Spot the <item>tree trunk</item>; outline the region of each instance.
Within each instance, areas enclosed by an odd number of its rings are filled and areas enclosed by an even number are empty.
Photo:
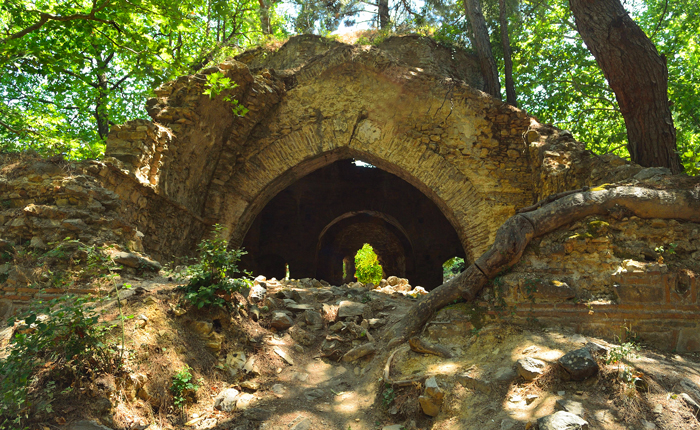
[[[272,34],[272,32],[269,15],[269,6],[265,4],[264,0],[259,0],[259,12],[261,23],[261,30],[264,35],[268,35]]]
[[[390,22],[389,7],[388,0],[378,0],[378,13],[379,19],[380,29],[383,30],[390,28]]]
[[[668,73],[665,57],[660,56],[652,42],[630,17],[623,7],[619,0],[569,0],[571,10],[575,18],[578,31],[598,63],[615,94],[627,128],[628,147],[632,160],[645,167],[659,166],[670,168],[673,173],[679,173],[683,170],[676,149],[676,135],[670,110],[667,91],[668,87]]]
[[[511,55],[511,48],[508,31],[508,27],[505,0],[499,0],[501,40],[504,56],[505,74],[506,96],[507,103],[517,108],[517,105],[516,95],[512,73],[513,65]]]
[[[700,195],[696,192],[688,190],[659,190],[636,187],[621,186],[608,189],[598,189],[570,194],[529,212],[524,212],[511,217],[499,228],[493,245],[462,273],[434,290],[425,298],[408,311],[405,317],[384,333],[383,338],[388,341],[389,348],[393,348],[418,333],[436,311],[460,298],[470,301],[474,299],[482,288],[501,271],[517,263],[530,240],[549,233],[591,215],[632,216],[647,218],[677,219],[693,222],[700,222]]]
[[[500,100],[501,99],[500,86],[497,67],[495,61],[491,48],[489,36],[484,17],[481,7],[480,0],[465,0],[464,3],[466,13],[472,29],[474,46],[476,50],[481,70],[485,80],[485,92]]]

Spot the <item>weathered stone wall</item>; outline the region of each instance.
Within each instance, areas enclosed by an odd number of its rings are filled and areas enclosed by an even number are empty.
[[[590,217],[531,242],[519,262],[509,272],[498,277],[482,294],[482,299],[493,309],[505,306],[502,317],[531,322],[538,320],[547,325],[554,324],[572,327],[579,332],[592,333],[611,339],[631,331],[650,344],[683,352],[700,350],[700,302],[697,297],[700,286],[700,224],[657,219],[642,219],[634,217]],[[675,179],[656,175],[651,181],[662,187]],[[696,180],[696,187],[700,188],[700,181]]]
[[[118,210],[120,216],[132,225],[137,227],[142,236],[143,249],[153,258],[159,261],[171,261],[183,256],[191,256],[196,246],[210,229],[211,224],[202,218],[176,202],[164,196],[157,194],[152,187],[146,186],[135,177],[131,172],[119,168],[120,162],[105,163],[93,162],[88,170],[100,183],[105,188],[113,191],[120,199]]]

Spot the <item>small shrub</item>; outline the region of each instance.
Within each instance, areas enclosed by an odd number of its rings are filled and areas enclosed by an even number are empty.
[[[205,95],[209,95],[210,99],[214,98],[224,91],[232,90],[238,87],[238,84],[232,81],[221,72],[215,72],[206,76],[208,88],[202,93]],[[224,95],[223,100],[231,104],[234,115],[241,117],[248,113],[249,110],[240,104],[238,100],[234,99],[227,95]]]
[[[615,364],[628,359],[636,357],[636,351],[640,351],[640,346],[633,341],[629,341],[617,346],[612,347],[608,352],[606,359],[606,364]]]
[[[242,250],[228,250],[226,241],[222,236],[223,226],[215,225],[212,239],[203,240],[198,246],[199,257],[197,263],[188,267],[186,273],[189,278],[188,284],[177,288],[185,293],[182,298],[198,308],[206,306],[213,306],[226,307],[230,306],[231,295],[244,287],[249,287],[253,284],[249,279],[242,277],[236,278],[232,277],[242,272],[238,268],[238,263],[242,255],[247,253]]]
[[[9,348],[9,355],[0,361],[0,417],[12,417],[17,425],[22,416],[27,417],[32,407],[28,394],[32,385],[38,386],[42,383],[37,378],[37,371],[49,364],[52,371],[77,375],[112,369],[119,365],[115,346],[106,340],[107,333],[112,327],[99,323],[99,316],[92,305],[90,298],[67,295],[52,300],[46,303],[39,302],[36,306],[18,317],[23,323],[12,339]],[[46,395],[52,395],[46,387],[38,392]],[[8,320],[8,325],[14,325],[15,318]]]
[[[357,253],[355,257],[355,265],[356,269],[355,276],[359,282],[366,283],[371,283],[378,285],[382,279],[383,269],[379,262],[376,254],[371,245],[365,243],[361,249]]]
[[[176,407],[181,408],[185,406],[187,402],[192,400],[194,393],[198,390],[199,386],[193,383],[193,377],[189,367],[187,365],[172,377],[172,383],[170,390],[173,395],[173,402]]]
[[[394,389],[390,384],[386,383],[382,395],[382,403],[385,408],[388,408],[394,401],[396,397],[396,393]]]

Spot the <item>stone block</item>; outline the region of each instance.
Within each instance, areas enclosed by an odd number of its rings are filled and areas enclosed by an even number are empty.
[[[676,347],[676,351],[681,353],[696,352],[700,352],[700,326],[695,328],[684,328],[679,331],[678,339]]]
[[[620,285],[615,288],[615,292],[617,293],[620,303],[624,304],[643,303],[665,303],[665,292],[662,284],[660,283],[657,285],[651,286],[647,286],[631,284]]]

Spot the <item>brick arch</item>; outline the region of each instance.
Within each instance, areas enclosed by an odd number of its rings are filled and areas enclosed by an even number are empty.
[[[239,246],[257,215],[276,194],[310,172],[342,159],[351,158],[362,160],[399,177],[418,189],[435,203],[457,232],[468,259],[472,259],[479,255],[479,250],[487,245],[488,231],[480,229],[475,217],[468,215],[487,210],[488,206],[467,178],[442,158],[431,152],[422,151],[408,142],[388,141],[389,149],[379,145],[367,146],[360,142],[326,151],[314,141],[314,133],[303,135],[292,135],[269,146],[248,161],[245,166],[232,177],[223,202],[223,207],[236,205],[238,212],[223,210],[219,222],[229,229],[231,245]],[[401,160],[406,158],[406,154],[415,156],[420,162],[409,166]],[[404,151],[392,151],[391,145],[400,146]],[[306,149],[301,153],[300,148]]]
[[[423,38],[400,38],[377,47],[324,43],[310,55],[295,55],[294,38],[285,49],[253,61],[244,56],[208,69],[204,73],[221,72],[240,85],[231,95],[251,110],[242,118],[234,117],[229,106],[221,97],[211,100],[203,94],[206,81],[204,74],[180,78],[156,90],[157,97],[149,101],[149,113],[159,124],[127,123],[109,139],[106,154],[124,163],[122,167],[159,194],[179,205],[202,225],[218,223],[227,226],[231,244],[240,245],[253,220],[275,194],[306,174],[341,158],[362,159],[407,181],[435,203],[456,231],[469,260],[481,254],[495,237],[496,229],[518,208],[533,203],[537,178],[522,139],[531,122],[527,114],[489,97],[474,88],[479,86],[478,64],[469,62],[465,52],[455,56]],[[191,235],[169,241],[184,249],[196,242],[196,228]],[[174,247],[164,240],[157,245],[164,249]]]
[[[365,242],[373,246],[387,276],[395,275],[415,280],[417,275],[415,271],[415,257],[411,237],[398,220],[390,215],[380,212],[368,210],[346,212],[334,219],[323,228],[317,240],[315,256],[315,271],[317,279],[324,279],[333,284],[341,284],[352,280],[352,275],[348,273],[348,279],[343,279],[340,273],[340,267],[346,258],[354,259],[355,253]],[[343,237],[345,232],[353,229],[351,237]],[[386,243],[382,243],[382,239],[388,239]]]

